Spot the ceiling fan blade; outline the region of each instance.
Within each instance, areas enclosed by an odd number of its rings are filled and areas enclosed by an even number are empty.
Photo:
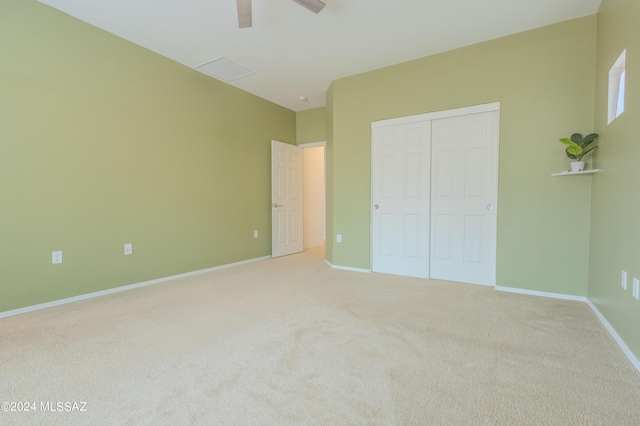
[[[325,3],[319,0],[292,0],[304,7],[313,12],[317,14],[318,13],[325,7]]]
[[[239,28],[247,28],[252,26],[252,5],[251,0],[236,0],[237,4],[238,20]]]

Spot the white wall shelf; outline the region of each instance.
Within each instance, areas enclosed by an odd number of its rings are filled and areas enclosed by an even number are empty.
[[[550,176],[568,176],[573,175],[590,174],[597,173],[601,170],[597,169],[592,169],[590,170],[585,170],[577,172],[565,171],[558,173],[553,174]]]

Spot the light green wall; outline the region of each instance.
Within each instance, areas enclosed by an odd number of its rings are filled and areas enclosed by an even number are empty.
[[[295,113],[206,76],[97,29],[32,0],[3,0],[0,4],[0,272],[0,312],[95,291],[262,256],[270,255],[270,140],[295,143]],[[63,249],[63,265],[51,265],[51,251]],[[123,243],[133,243],[133,256],[123,256]],[[261,238],[253,239],[253,229],[259,229]]]
[[[326,233],[325,256],[327,261],[333,263],[334,254],[333,250],[332,237],[335,234],[333,225],[334,221],[334,149],[333,139],[334,129],[333,125],[334,119],[333,82],[328,89],[326,95],[326,149],[325,154],[326,162],[325,166],[326,192]]]
[[[632,298],[632,277],[640,278],[640,223],[637,219],[640,208],[640,193],[638,187],[640,180],[640,168],[637,161],[640,156],[640,143],[637,126],[640,121],[640,21],[640,3],[636,0],[603,0],[598,17],[595,129],[600,135],[599,146],[595,156],[596,165],[602,171],[593,177],[589,290],[589,297],[617,331],[637,357],[640,357],[640,334],[637,329],[640,322],[640,302]],[[608,72],[625,47],[627,51],[626,63],[627,85],[625,112],[607,126],[608,82]],[[622,290],[620,282],[621,270],[627,270],[629,283],[627,291]]]
[[[590,176],[558,178],[549,174],[568,169],[568,163],[558,139],[576,131],[589,132],[593,126],[596,16],[592,15],[394,66],[334,81],[328,114],[332,115],[331,141],[333,182],[332,215],[328,227],[328,250],[333,264],[361,268],[370,268],[370,125],[372,121],[497,101],[501,101],[497,279],[497,285],[568,294],[586,295],[589,234]],[[343,244],[335,243],[335,233],[343,234]]]
[[[298,145],[316,142],[326,141],[326,107],[321,107],[299,112],[296,113],[296,141]]]

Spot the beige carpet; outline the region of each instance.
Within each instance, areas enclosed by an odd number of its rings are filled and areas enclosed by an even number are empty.
[[[93,425],[141,424],[300,425],[600,424],[615,425],[640,424],[640,377],[586,304],[505,293],[481,286],[334,270],[323,264],[323,251],[313,250],[303,254],[259,262],[0,320],[0,401],[36,402],[36,412],[0,412],[0,424]],[[58,402],[86,402],[85,411],[55,412]]]

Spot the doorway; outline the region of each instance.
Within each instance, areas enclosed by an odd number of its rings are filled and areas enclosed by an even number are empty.
[[[324,246],[326,237],[326,142],[319,142],[297,146],[283,143],[276,141],[272,141],[272,154],[271,158],[272,178],[272,258],[301,252],[305,249]]]
[[[323,246],[326,240],[326,153],[326,142],[313,143],[300,145],[303,149],[303,235],[304,249]]]

